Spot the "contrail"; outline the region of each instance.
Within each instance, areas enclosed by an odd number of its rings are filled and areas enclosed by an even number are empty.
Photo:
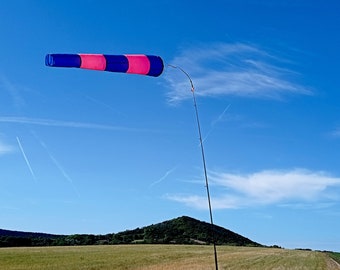
[[[106,103],[96,99],[87,95],[86,94],[85,98],[97,104],[98,105],[102,106],[110,110],[119,115],[126,116],[126,115],[117,110],[111,106],[107,104]]]
[[[16,137],[19,147],[24,158],[27,165],[34,180],[37,181],[37,179],[34,173],[29,161],[27,157],[20,141],[18,137]]]
[[[216,124],[222,120],[223,118],[223,117],[227,111],[230,107],[231,106],[229,103],[229,105],[225,107],[224,111],[213,121],[212,122],[211,126],[212,124],[212,126],[208,133],[207,134],[203,139],[203,142],[207,139],[212,132]]]
[[[15,117],[7,116],[9,117],[3,116],[1,117],[0,118],[0,122],[14,123],[21,124],[27,124],[45,126],[56,127],[77,128],[93,129],[114,130],[134,130],[127,128],[123,127],[106,125],[90,123],[75,122],[69,121],[62,121],[50,119],[31,118],[23,117]]]
[[[158,184],[167,178],[170,174],[176,170],[178,166],[176,166],[166,172],[160,179],[152,183],[149,187],[150,188],[155,185]]]
[[[24,117],[0,116],[0,122],[18,124],[26,124],[43,126],[52,127],[75,128],[105,130],[120,131],[125,132],[123,131],[130,132],[160,132],[155,130],[136,128],[132,128],[121,126],[115,126],[103,124],[89,123],[70,121],[66,121],[49,119],[33,118]]]
[[[35,133],[36,132],[31,131],[31,132],[36,139],[37,139],[40,144],[45,150],[47,153],[49,157],[57,168],[68,182],[69,182],[76,194],[80,197],[80,195],[78,191],[74,185],[72,178],[69,176],[60,164],[56,159],[49,151],[45,143],[40,139],[38,137]]]
[[[230,108],[231,104],[229,104],[229,105],[225,107],[224,111],[220,114],[216,120],[212,122],[212,125],[215,126],[216,124],[217,123],[222,120],[223,117],[228,109]]]
[[[52,161],[56,166],[65,178],[70,184],[76,193],[77,193],[78,197],[80,197],[80,195],[78,191],[75,186],[74,187],[73,181],[70,177],[65,171],[61,165],[59,163],[54,157],[52,154],[51,155],[45,146],[45,148],[49,156]]]

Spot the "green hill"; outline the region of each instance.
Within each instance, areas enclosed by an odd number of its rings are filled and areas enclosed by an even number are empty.
[[[123,232],[113,235],[113,240],[117,243],[149,243],[154,244],[158,243],[169,244],[208,244],[213,243],[212,231],[212,227],[210,223],[203,222],[187,216],[184,216],[177,218],[152,225]],[[219,226],[214,225],[214,233],[216,241],[216,244],[221,245],[250,246],[261,246],[261,245],[245,237]]]
[[[215,241],[217,245],[250,246],[261,246],[260,244],[238,234],[219,226],[215,225],[212,227],[210,223],[203,222],[187,216],[184,216],[133,230],[127,230],[123,232],[101,235],[82,234],[68,235],[56,235],[40,233],[21,232],[4,230],[0,230],[0,247],[11,246],[59,246],[82,245],[109,244],[136,244],[140,243],[153,244],[209,244],[213,243],[212,228],[215,236]]]

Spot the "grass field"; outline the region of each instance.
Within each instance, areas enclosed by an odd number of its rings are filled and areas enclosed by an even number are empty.
[[[116,269],[146,269],[150,270],[159,269],[215,269],[214,263],[213,250],[212,246],[180,245],[114,245],[112,246],[90,246],[56,247],[12,248],[0,248],[0,269],[13,270],[54,270],[58,269],[77,270],[81,269],[92,270],[103,269],[101,270]],[[288,269],[292,270],[299,269],[304,269],[308,270],[317,269],[340,269],[336,263],[324,253],[309,251],[277,249],[263,248],[237,247],[217,246],[218,253],[219,269],[231,269],[235,270],[244,269],[252,269],[256,270],[275,269],[279,270]]]

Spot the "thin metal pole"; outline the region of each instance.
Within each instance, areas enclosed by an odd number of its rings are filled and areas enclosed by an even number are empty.
[[[169,65],[170,67],[177,68],[183,72],[188,78],[190,82],[191,86],[191,90],[193,98],[194,107],[195,107],[196,120],[198,129],[200,145],[201,147],[201,152],[203,164],[204,173],[205,179],[205,183],[208,201],[209,210],[211,227],[211,232],[213,241],[214,253],[215,265],[215,269],[218,270],[218,262],[216,244],[216,239],[215,235],[213,218],[211,202],[210,195],[209,186],[205,156],[204,148],[203,143],[199,118],[198,109],[195,95],[195,91],[194,87],[193,82],[188,73],[181,68],[177,66]]]

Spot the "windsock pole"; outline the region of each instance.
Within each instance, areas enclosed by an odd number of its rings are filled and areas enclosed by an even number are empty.
[[[189,80],[191,85],[191,89],[195,111],[197,125],[201,150],[205,180],[205,184],[207,195],[209,209],[211,228],[211,232],[213,241],[214,253],[215,265],[215,269],[218,270],[218,261],[217,257],[216,240],[214,226],[212,210],[210,195],[209,184],[207,172],[207,168],[206,164],[204,148],[203,143],[199,118],[198,110],[193,82],[188,73],[181,68],[182,67],[171,65],[167,65],[173,68],[177,68],[178,69],[186,75]]]

